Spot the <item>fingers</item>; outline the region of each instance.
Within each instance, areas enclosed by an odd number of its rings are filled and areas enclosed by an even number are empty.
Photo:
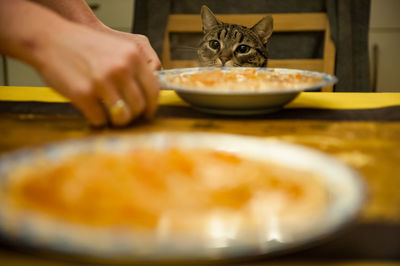
[[[161,70],[161,63],[156,53],[152,47],[151,46],[147,39],[146,38],[147,42],[141,42],[140,45],[141,45],[145,55],[146,55],[146,63],[151,71],[154,71]]]
[[[135,119],[144,115],[145,118],[149,119],[153,117],[158,105],[158,96],[159,86],[156,78],[148,68],[146,65],[141,64],[137,64],[134,71],[133,75],[123,76],[119,77],[120,91],[121,95],[128,105],[130,109],[132,115],[131,119]]]
[[[146,107],[146,101],[141,89],[139,85],[135,80],[131,78],[127,78],[121,85],[120,90],[122,95],[129,107],[131,112],[131,119],[135,119],[141,116],[143,113]]]
[[[160,61],[157,55],[154,50],[150,47],[149,46],[150,50],[148,52],[149,58],[148,56],[147,63],[151,71],[156,71],[161,70],[162,66]]]
[[[148,38],[142,35],[132,35],[137,41],[138,47],[138,51],[142,52],[147,56],[143,59],[140,54],[133,59],[137,62],[136,67],[134,71],[134,77],[140,87],[143,96],[146,103],[144,114],[145,118],[150,119],[153,117],[157,109],[158,102],[158,98],[160,87],[159,83],[154,71],[161,69],[161,64],[159,59],[153,48],[151,46]]]
[[[101,104],[97,99],[97,98],[92,95],[88,94],[82,94],[75,97],[71,97],[71,101],[73,105],[74,105],[80,110],[81,110],[85,117],[89,120],[90,124],[96,127],[100,127],[106,125],[107,123],[107,115],[104,109]]]
[[[110,71],[106,78],[94,78],[93,86],[93,90],[98,102],[103,103],[106,111],[106,115],[113,125],[118,126],[124,126],[133,120],[143,116],[148,119],[152,118],[156,111],[158,103],[159,84],[157,78],[144,62],[144,60],[137,55],[132,62],[129,62],[130,68],[118,66],[119,71]],[[90,98],[91,108],[82,103],[78,106],[85,114],[94,125],[104,124],[104,110],[101,109],[93,98]],[[81,102],[89,102],[89,99],[82,98]]]
[[[158,97],[160,85],[158,84],[158,80],[149,66],[141,55],[141,49],[135,49],[133,53],[129,57],[130,59],[128,63],[129,67],[121,67],[120,70],[115,77],[118,80],[119,88],[121,95],[130,108],[132,119],[137,118],[143,115],[145,118],[149,119],[153,117],[156,111],[158,103]]]
[[[129,43],[125,50],[121,47],[121,51],[124,55],[125,60],[116,61],[115,69],[108,70],[109,77],[114,83],[114,85],[109,84],[101,89],[106,90],[100,94],[105,97],[114,105],[119,98],[127,105],[123,108],[129,109],[129,115],[125,113],[125,115],[111,122],[116,125],[125,125],[132,120],[143,116],[148,119],[153,117],[157,109],[158,101],[158,97],[160,86],[157,78],[153,73],[155,68],[160,68],[161,64],[156,54],[150,45],[147,38],[140,40],[140,44]],[[113,91],[112,95],[106,93],[107,89]],[[142,50],[145,46],[148,52]],[[122,109],[122,104],[119,105]]]
[[[146,63],[149,67],[151,71],[156,71],[161,69],[162,67],[161,63],[155,51],[152,47],[149,40],[146,36],[138,34],[130,34],[130,37],[140,46],[143,51],[143,55],[144,55],[146,59]]]
[[[76,71],[77,67],[70,72],[69,69],[61,68],[58,75],[45,71],[41,74],[46,83],[55,89],[64,96],[70,99],[72,104],[83,113],[84,116],[89,120],[90,124],[96,127],[105,126],[108,121],[107,114],[103,104],[99,101],[99,97],[93,93],[94,86],[84,78],[83,78],[78,75],[79,71]]]
[[[148,119],[153,117],[156,111],[158,102],[159,86],[157,77],[152,73],[155,71],[161,69],[161,63],[157,55],[146,36],[138,34],[131,34],[119,32],[113,30],[112,33],[129,41],[126,50],[124,50],[120,44],[120,52],[125,51],[126,53],[126,58],[129,58],[128,63],[118,67],[121,71],[114,72],[112,70],[111,73],[116,73],[115,77],[118,81],[118,89],[121,97],[122,97],[129,107],[131,112],[131,119],[138,118],[143,115]]]
[[[161,67],[160,61],[151,46],[147,38],[141,37],[132,39],[132,34],[123,34],[123,39],[104,33],[77,27],[73,29],[81,32],[78,39],[74,42],[65,43],[64,41],[57,42],[56,53],[49,53],[48,58],[53,59],[50,63],[45,65],[42,69],[48,83],[58,91],[70,99],[73,104],[84,113],[92,125],[97,126],[105,125],[109,122],[116,126],[125,126],[133,120],[141,117],[152,118],[156,112],[158,101],[159,86],[157,77],[152,73]],[[65,64],[57,64],[53,62],[65,61]]]
[[[99,100],[104,103],[105,106],[108,113],[108,116],[114,126],[123,126],[129,123],[132,119],[132,113],[123,96],[119,92],[116,86],[117,84],[104,80],[96,84],[95,92]]]
[[[161,70],[162,68],[161,62],[159,60],[157,56],[155,59],[148,59],[148,61],[147,62],[151,70],[156,71]]]
[[[141,86],[141,90],[144,96],[146,103],[146,109],[145,107],[144,115],[147,119],[151,119],[154,115],[157,109],[158,103],[158,94],[159,96],[160,85],[156,76],[149,68],[146,64],[144,66],[138,69],[136,73],[136,78],[139,82]]]

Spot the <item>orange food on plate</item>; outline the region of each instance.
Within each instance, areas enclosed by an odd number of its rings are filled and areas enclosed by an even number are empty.
[[[311,173],[292,169],[272,163],[250,159],[231,153],[206,149],[182,149],[174,148],[163,150],[141,148],[122,153],[97,152],[75,155],[56,162],[43,161],[17,172],[8,187],[8,198],[11,203],[21,209],[35,211],[51,217],[71,222],[96,226],[121,226],[150,229],[159,228],[162,220],[165,226],[166,218],[170,227],[187,228],[200,221],[207,219],[217,212],[223,213],[227,217],[241,217],[242,222],[256,223],[260,217],[274,216],[282,219],[293,220],[306,219],[323,210],[327,202],[326,192],[319,178]]]
[[[249,92],[283,90],[287,90],[300,89],[310,87],[322,82],[324,80],[319,76],[307,75],[289,71],[284,73],[279,71],[259,71],[255,69],[238,68],[227,71],[219,69],[209,70],[204,70],[197,72],[189,73],[185,73],[178,75],[173,75],[167,76],[167,80],[170,84],[174,84],[192,89],[227,91],[244,91]]]

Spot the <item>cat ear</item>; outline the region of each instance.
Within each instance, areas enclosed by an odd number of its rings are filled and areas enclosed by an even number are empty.
[[[250,29],[252,30],[260,37],[264,45],[265,44],[266,44],[270,37],[273,31],[273,19],[271,16],[267,16],[263,18]]]
[[[203,29],[203,33],[207,33],[208,32],[221,23],[218,21],[213,13],[207,6],[203,5],[201,9],[201,16]]]

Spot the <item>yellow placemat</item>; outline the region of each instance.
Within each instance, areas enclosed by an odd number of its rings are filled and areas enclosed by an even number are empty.
[[[303,92],[296,99],[286,106],[290,108],[308,108],[343,109],[361,109],[385,107],[386,106],[400,105],[400,93],[338,93],[310,92]],[[50,88],[44,87],[22,87],[0,86],[0,101],[29,101],[52,102],[68,102],[68,100]],[[187,105],[172,91],[161,91],[159,103],[163,105],[183,106]]]
[[[294,108],[314,108],[337,109],[360,109],[377,108],[398,105],[400,105],[400,93],[342,93],[334,92],[336,93],[316,92],[303,92],[293,101],[287,105],[287,107]]]
[[[51,89],[47,87],[28,87],[6,86],[0,86],[0,101],[28,101],[51,102],[68,102],[67,99]]]

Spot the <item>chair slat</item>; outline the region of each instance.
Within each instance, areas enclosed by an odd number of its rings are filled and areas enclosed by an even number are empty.
[[[233,23],[250,27],[254,25],[266,15],[271,15],[274,20],[274,31],[321,31],[325,30],[327,21],[326,14],[324,13],[300,13],[295,15],[291,14],[226,14],[216,15],[218,19],[227,23]],[[169,32],[201,32],[202,28],[201,19],[199,15],[175,14],[170,14],[168,20],[167,28]]]

